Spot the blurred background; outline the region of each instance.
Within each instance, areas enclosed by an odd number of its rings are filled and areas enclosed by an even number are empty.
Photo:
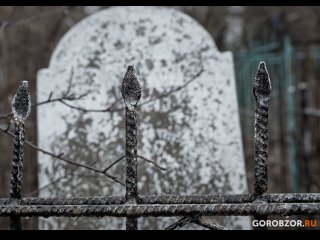
[[[237,6],[169,6],[184,12],[197,20],[212,36],[219,50],[233,52],[243,141],[249,190],[253,192],[254,165],[253,158],[254,114],[255,104],[252,92],[252,83],[259,61],[264,60],[267,65],[272,83],[272,94],[270,110],[269,133],[269,192],[320,192],[320,95],[318,91],[320,84],[320,7],[302,6],[251,7]],[[53,50],[60,39],[71,27],[82,19],[109,6],[0,6],[0,116],[11,111],[10,103],[21,80],[29,80],[32,99],[36,99],[36,75],[38,70],[47,67]],[[12,147],[12,139],[0,131],[0,197],[9,197]],[[23,183],[23,196],[38,190],[37,167],[37,155],[34,149],[26,147]],[[27,138],[37,145],[36,108],[34,108],[26,127]],[[24,229],[37,229],[37,218],[24,222]],[[8,220],[0,217],[0,229],[8,229]],[[0,127],[7,126],[9,119],[0,117]]]

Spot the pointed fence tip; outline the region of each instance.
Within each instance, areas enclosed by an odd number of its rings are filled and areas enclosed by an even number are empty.
[[[30,94],[28,85],[28,81],[22,81],[13,99],[12,104],[12,111],[14,116],[14,120],[20,122],[24,122],[29,115],[30,115],[31,109],[31,105]]]
[[[134,74],[135,71],[134,66],[130,65],[127,67],[127,74],[129,72],[133,72]]]
[[[264,75],[269,78],[269,74],[267,69],[266,64],[264,61],[261,61],[259,64],[258,68],[257,75],[258,76]]]
[[[130,66],[128,66],[123,80],[121,92],[125,102],[125,105],[131,109],[131,107],[136,106],[141,97],[142,87],[141,83],[136,73],[134,68],[131,64]]]
[[[266,65],[264,61],[261,61],[259,64],[258,70],[259,69],[267,71],[266,70]]]
[[[28,88],[28,81],[25,80],[21,82],[21,85],[24,87]]]
[[[271,83],[268,71],[266,65],[267,64],[263,61],[262,60],[259,64],[257,73],[256,74],[255,79],[253,83],[253,91],[255,96],[260,95],[269,95],[271,92]]]

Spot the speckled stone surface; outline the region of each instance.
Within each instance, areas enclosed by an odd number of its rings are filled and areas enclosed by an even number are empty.
[[[68,88],[68,80],[73,69],[72,90],[76,95],[91,92],[79,101],[65,101],[74,106],[91,109],[104,109],[111,106],[118,109],[125,107],[120,94],[121,84],[128,65],[134,65],[142,84],[142,95],[138,109],[138,154],[152,160],[168,169],[164,172],[139,159],[138,173],[139,179],[138,189],[141,194],[192,194],[243,193],[247,192],[247,188],[234,75],[232,54],[228,52],[221,53],[206,30],[190,17],[173,9],[154,7],[113,7],[94,14],[78,23],[61,39],[52,55],[49,67],[39,71],[37,85],[37,102],[44,101],[53,92],[52,98],[61,96]],[[38,140],[40,147],[58,153],[62,153],[71,160],[87,164],[94,162],[94,168],[103,169],[125,153],[125,111],[92,113],[74,110],[58,102],[38,107]],[[64,178],[42,191],[41,196],[91,196],[124,195],[125,188],[103,176],[84,169],[73,170],[73,167],[52,159],[39,153],[40,174],[40,187],[72,171],[71,177]],[[103,228],[124,227],[124,221],[112,218],[95,219],[81,218],[76,220],[52,218],[51,220],[41,220],[40,228]],[[244,217],[218,218],[219,222],[230,228],[250,228],[249,218]],[[151,219],[139,219],[139,227],[144,228],[162,228],[175,220],[167,218],[158,221]],[[125,179],[125,160],[110,169],[110,173]],[[154,98],[170,91],[174,92],[155,101]],[[197,78],[192,80],[202,69],[203,71]]]

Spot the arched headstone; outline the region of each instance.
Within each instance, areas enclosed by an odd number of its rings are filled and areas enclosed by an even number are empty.
[[[155,7],[113,7],[92,15],[74,26],[61,40],[52,55],[49,67],[40,71],[38,75],[37,90],[38,102],[46,101],[50,95],[52,101],[66,95],[83,96],[78,100],[55,101],[38,107],[38,140],[40,147],[58,154],[63,152],[65,157],[73,161],[90,165],[101,170],[125,154],[124,107],[120,92],[122,80],[128,65],[134,65],[144,87],[138,110],[138,155],[151,159],[168,169],[164,172],[152,165],[139,160],[139,192],[143,194],[192,194],[245,193],[247,188],[235,85],[232,55],[230,52],[221,53],[206,30],[190,17],[174,9]],[[40,186],[52,183],[41,192],[41,196],[93,196],[124,195],[124,188],[103,175],[81,168],[73,166],[39,153],[40,173]],[[65,227],[72,228],[110,228],[114,226],[123,227],[123,220],[111,218],[97,219],[81,218],[76,221],[59,219],[41,221],[41,226],[45,228]],[[249,228],[249,219],[238,217],[218,218],[219,222],[230,228]],[[174,221],[167,218],[158,220],[147,218],[139,222],[142,228],[152,226],[161,228]],[[107,172],[124,180],[125,174],[125,160],[112,168]],[[75,108],[101,110],[110,108],[115,111],[83,111]]]

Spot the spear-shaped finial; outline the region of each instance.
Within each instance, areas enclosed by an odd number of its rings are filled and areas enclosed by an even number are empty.
[[[18,202],[21,198],[22,180],[23,172],[23,164],[24,154],[23,150],[25,138],[24,125],[26,119],[29,115],[31,110],[31,103],[29,90],[27,81],[22,81],[12,102],[12,110],[14,118],[15,124],[14,139],[13,152],[12,171],[11,182],[10,197],[14,200]],[[11,221],[10,228],[13,230],[21,230],[21,220],[19,216],[15,215],[11,217]]]
[[[16,94],[13,99],[12,104],[12,110],[14,117],[15,121],[24,123],[26,119],[29,115],[31,110],[31,103],[29,90],[28,85],[28,81],[22,81],[18,89]]]
[[[142,87],[141,83],[135,72],[135,70],[133,66],[128,66],[126,73],[123,80],[121,92],[124,99],[125,104],[128,109],[131,110],[136,106],[141,97]]]
[[[263,61],[259,63],[259,65],[258,70],[256,74],[255,79],[253,83],[253,91],[254,95],[256,98],[261,95],[270,95],[271,91],[271,83],[268,71],[267,70],[266,65],[264,61]]]

